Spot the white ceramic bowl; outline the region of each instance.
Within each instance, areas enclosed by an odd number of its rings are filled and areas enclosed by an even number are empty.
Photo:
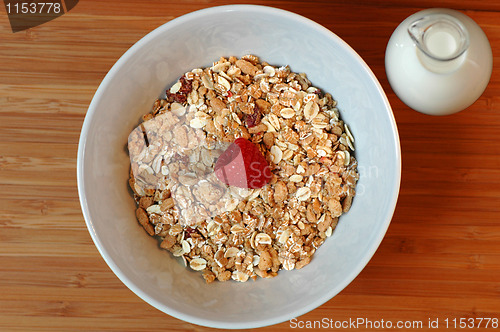
[[[289,320],[316,308],[336,295],[354,279],[369,261],[379,245],[390,223],[398,196],[401,171],[400,145],[396,125],[389,103],[378,81],[365,63],[349,46],[333,33],[310,20],[292,13],[268,7],[237,5],[210,8],[188,14],[166,23],[140,40],[121,57],[103,80],[91,103],[83,125],[79,145],[77,170],[79,195],[84,216],[94,242],[107,264],[126,286],[151,305],[168,314],[191,323],[218,328],[248,328],[265,326]],[[262,60],[275,65],[290,65],[293,71],[306,73],[314,85],[332,94],[338,102],[342,117],[349,125],[355,137],[356,155],[361,176],[351,210],[342,217],[334,233],[316,253],[311,263],[301,270],[281,271],[276,278],[241,283],[231,282],[206,284],[199,274],[184,267],[166,251],[159,249],[157,241],[147,235],[135,219],[134,204],[127,187],[129,159],[125,148],[129,132],[136,126],[141,115],[149,111],[155,98],[185,72],[197,67],[209,66],[221,56],[241,56],[248,53],[258,55]]]

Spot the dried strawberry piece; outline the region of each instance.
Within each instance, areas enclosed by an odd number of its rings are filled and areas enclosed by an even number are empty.
[[[167,99],[170,103],[174,101],[182,104],[186,102],[187,100],[187,96],[192,90],[192,83],[184,76],[183,76],[178,80],[181,84],[181,86],[178,92],[174,93],[171,93],[168,89],[166,92]]]
[[[245,119],[248,128],[250,128],[256,126],[260,123],[261,118],[261,114],[259,109],[257,105],[256,106],[255,104],[253,113],[246,116]]]
[[[171,103],[172,102],[174,101],[180,103],[182,103],[181,104],[186,102],[187,101],[187,97],[188,96],[177,93],[175,94],[167,93],[167,97]]]
[[[271,170],[267,161],[255,144],[243,138],[237,138],[218,159],[215,166],[215,173],[218,179],[225,184],[241,188],[249,188],[254,189],[263,187],[271,180]]]
[[[186,239],[192,237],[195,233],[195,235],[200,234],[196,228],[188,227],[185,230],[185,235],[184,235]]]
[[[182,76],[179,80],[181,84],[181,87],[178,93],[185,95],[189,94],[192,90],[192,84],[190,80],[189,80],[184,76]]]

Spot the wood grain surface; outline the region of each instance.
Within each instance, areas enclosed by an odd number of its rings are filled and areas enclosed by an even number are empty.
[[[278,0],[245,2],[273,6],[301,14],[327,27],[349,43],[365,60],[379,79],[391,102],[400,132],[403,161],[401,192],[395,213],[387,234],[376,254],[359,276],[336,297],[306,315],[297,318],[297,323],[319,320],[347,321],[361,318],[373,321],[421,321],[426,331],[429,320],[440,319],[440,329],[445,330],[444,319],[449,318],[449,330],[453,330],[453,319],[468,318],[500,318],[500,73],[497,69],[500,51],[500,2],[496,0],[336,0]],[[147,33],[169,20],[192,11],[231,2],[203,0],[106,0],[82,0],[67,15],[23,32],[12,33],[4,6],[0,10],[0,331],[199,331],[212,330],[187,323],[166,315],[144,302],[123,285],[107,266],[95,247],[85,226],[77,195],[76,164],[78,139],[86,111],[95,91],[108,70],[127,49]],[[480,24],[490,40],[494,55],[494,69],[490,84],[480,99],[465,111],[447,117],[432,117],[410,110],[395,96],[388,83],[384,67],[385,48],[392,32],[403,19],[416,11],[430,7],[443,7],[461,10]],[[264,331],[284,331],[297,330],[291,322],[260,329]],[[361,325],[358,330],[375,330]]]

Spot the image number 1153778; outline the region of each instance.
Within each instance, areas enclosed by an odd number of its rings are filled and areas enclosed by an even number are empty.
[[[53,20],[65,14],[78,4],[79,0],[50,0],[46,1],[42,0],[3,0],[13,33],[33,28]]]
[[[13,2],[9,2],[5,4],[8,14],[58,14],[62,12],[62,7],[60,2],[17,2],[11,3]]]

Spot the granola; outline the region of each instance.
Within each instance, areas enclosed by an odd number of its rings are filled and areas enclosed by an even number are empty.
[[[241,282],[251,279],[275,277],[279,270],[300,269],[310,262],[314,253],[333,232],[341,215],[350,209],[358,177],[357,162],[354,156],[354,138],[347,125],[339,117],[339,111],[332,96],[313,86],[305,74],[293,73],[288,66],[275,67],[252,55],[246,55],[239,59],[235,57],[221,58],[210,67],[194,69],[186,73],[166,92],[165,96],[155,101],[151,112],[142,117],[142,123],[130,134],[128,144],[131,166],[129,183],[137,205],[136,217],[148,234],[161,240],[160,247],[183,259],[186,265],[196,271],[201,271],[206,282],[234,280]],[[230,144],[240,137],[248,140],[256,145],[269,164],[272,174],[270,183],[260,189],[239,188],[221,183],[214,174],[214,166],[218,158]]]

